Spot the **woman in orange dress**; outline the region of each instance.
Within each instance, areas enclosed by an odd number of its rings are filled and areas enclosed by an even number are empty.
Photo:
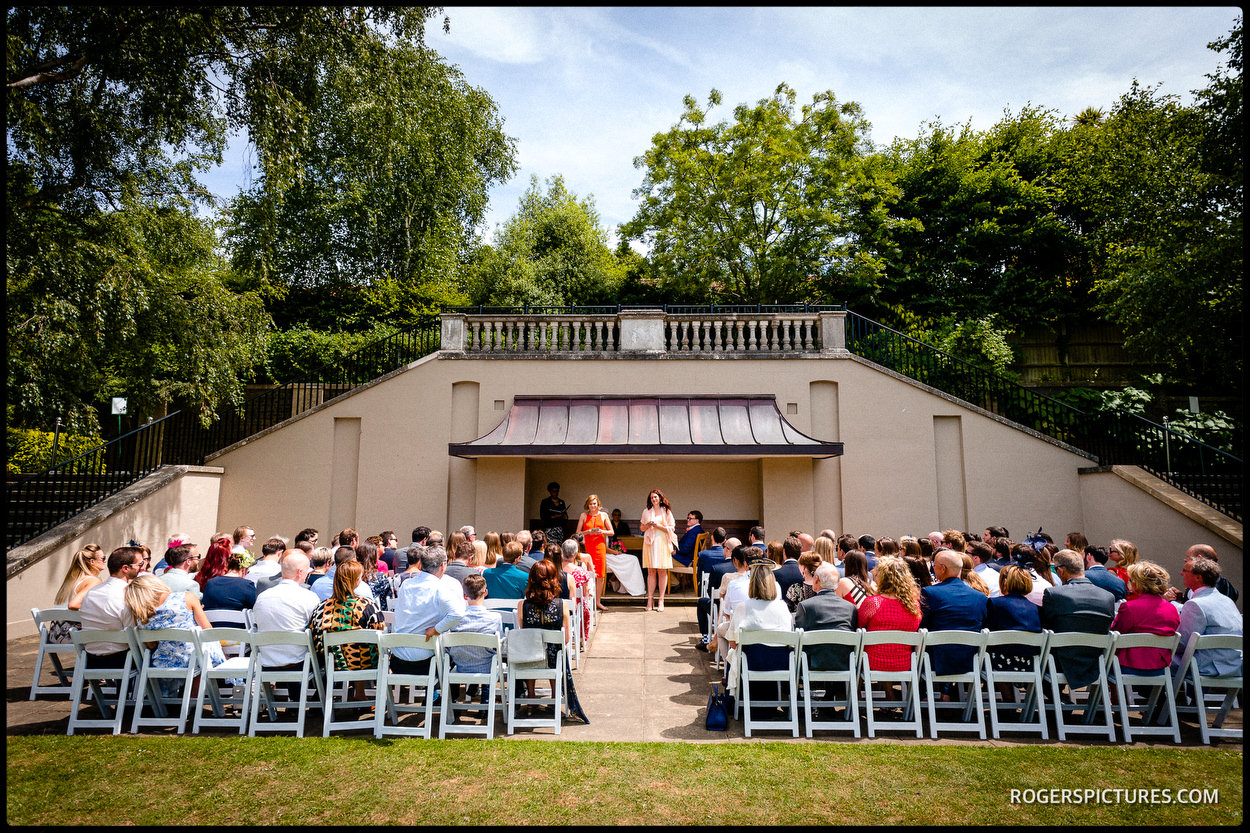
[[[672,553],[676,546],[675,521],[669,504],[661,491],[657,489],[649,493],[646,507],[640,517],[640,529],[644,534],[642,561],[647,570],[647,611],[652,610],[652,603],[657,583],[659,588],[658,610],[663,610],[668,570],[672,568]]]
[[[585,551],[591,558],[597,579],[596,607],[600,610],[605,609],[602,600],[606,584],[606,560],[607,538],[613,534],[613,528],[610,517],[602,510],[598,496],[592,493],[586,500],[584,506],[585,510],[579,517],[575,534],[579,540],[583,541]]]

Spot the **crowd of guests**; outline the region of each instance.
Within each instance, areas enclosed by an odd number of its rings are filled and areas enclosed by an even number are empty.
[[[924,537],[835,536],[829,529],[815,537],[795,531],[781,540],[767,541],[762,527],[753,527],[744,545],[720,529],[713,530],[713,547],[699,554],[698,571],[708,573],[709,592],[717,597],[718,621],[710,628],[711,595],[699,599],[700,651],[715,650],[724,639],[729,660],[727,680],[732,686],[740,629],[829,629],[879,631],[999,630],[1180,635],[1175,653],[1155,648],[1124,649],[1117,656],[1125,673],[1159,675],[1170,665],[1176,673],[1190,634],[1242,634],[1242,618],[1235,604],[1238,592],[1222,576],[1216,550],[1205,544],[1188,547],[1180,571],[1183,589],[1170,586],[1171,574],[1158,563],[1139,560],[1135,545],[1118,538],[1105,547],[1091,545],[1080,532],[1068,533],[1061,547],[1041,531],[1017,543],[1000,527],[989,527],[980,535],[955,530],[935,531]],[[1097,679],[1101,655],[1094,649],[1074,648],[1056,653],[1056,661],[1072,687],[1083,687]],[[976,648],[935,645],[929,656],[937,676],[970,671]],[[865,649],[873,670],[904,671],[911,667],[911,647],[884,643]],[[1196,657],[1202,674],[1240,673],[1239,651],[1200,651]],[[1022,647],[990,654],[995,669],[1023,670],[1038,649]],[[847,670],[847,651],[824,649],[809,659],[814,670]],[[753,669],[769,661],[761,650],[760,660],[750,659]]]
[[[317,529],[301,529],[292,543],[280,535],[269,538],[254,555],[255,531],[247,526],[213,536],[203,557],[185,534],[170,536],[163,558],[154,566],[150,549],[133,541],[108,553],[91,544],[76,553],[56,598],[57,605],[80,611],[81,623],[55,622],[49,638],[68,643],[73,627],[103,630],[209,627],[209,611],[250,609],[258,631],[309,631],[318,657],[323,652],[325,633],[358,629],[386,629],[385,613],[392,612],[394,632],[425,634],[430,648],[396,648],[390,666],[400,673],[428,673],[436,635],[453,631],[503,635],[502,614],[482,606],[485,598],[515,600],[517,627],[561,628],[568,644],[572,626],[589,635],[590,610],[577,622],[572,622],[573,599],[593,591],[594,566],[575,540],[548,543],[542,531],[488,532],[480,542],[472,526],[465,526],[447,536],[422,525],[413,530],[412,542],[402,549],[393,530],[362,539],[355,529],[344,529],[326,546],[321,546]],[[330,649],[336,671],[376,668],[379,660],[375,644],[344,644]],[[271,671],[301,668],[307,650],[296,644],[261,647],[260,666]],[[154,667],[184,668],[195,662],[192,642],[152,642]],[[87,647],[91,667],[122,667],[128,650],[125,644],[93,643]],[[470,673],[488,670],[495,652],[479,648],[457,648],[451,652],[456,667]],[[566,694],[571,714],[585,720],[565,660]],[[225,659],[215,644],[204,659],[215,666]],[[350,699],[362,700],[364,683],[354,684]],[[547,664],[554,669],[558,647],[552,647]],[[466,694],[483,696],[471,686]]]

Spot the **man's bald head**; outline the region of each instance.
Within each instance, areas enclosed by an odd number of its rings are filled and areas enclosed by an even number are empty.
[[[302,574],[306,574],[309,569],[310,563],[309,557],[300,550],[296,549],[286,551],[281,561],[281,574],[283,579],[299,580]]]
[[[962,574],[963,564],[962,555],[949,550],[945,550],[937,554],[934,559],[934,573],[940,582],[952,577],[958,577]]]
[[[1189,547],[1185,554],[1185,560],[1189,561],[1196,558],[1204,558],[1218,562],[1218,556],[1214,548],[1205,544],[1196,544]]]

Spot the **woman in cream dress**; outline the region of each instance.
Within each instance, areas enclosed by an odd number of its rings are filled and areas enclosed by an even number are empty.
[[[643,533],[642,563],[647,569],[647,611],[653,610],[653,598],[657,583],[659,588],[658,610],[663,610],[668,570],[672,568],[672,553],[676,545],[675,523],[670,505],[660,490],[656,489],[649,493],[647,505],[640,518],[640,529]]]

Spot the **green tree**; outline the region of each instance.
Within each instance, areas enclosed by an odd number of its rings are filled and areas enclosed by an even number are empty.
[[[340,294],[363,290],[366,304],[355,309],[366,317],[401,321],[460,298],[455,281],[459,263],[467,257],[474,230],[484,217],[490,185],[507,180],[515,168],[514,140],[506,136],[495,104],[483,90],[469,86],[457,68],[446,64],[429,49],[378,42],[340,61],[328,61],[308,109],[310,121],[293,177],[287,183],[261,159],[261,176],[232,203],[230,241],[236,267],[279,295],[288,288],[325,288]]]
[[[592,197],[581,198],[568,190],[561,175],[548,178],[545,189],[534,176],[519,202],[518,210],[499,228],[492,245],[482,246],[466,274],[466,285],[471,303],[498,305],[586,305],[615,303],[625,277],[626,261],[619,261],[611,250]]]
[[[874,283],[883,266],[876,249],[885,239],[880,232],[891,225],[884,204],[895,193],[886,172],[871,153],[868,124],[858,103],[839,103],[831,92],[819,93],[797,113],[795,91],[781,83],[771,97],[734,107],[734,122],[708,123],[708,111],[723,101],[719,91],[711,91],[706,111],[690,95],[684,98],[685,109],[676,127],[653,137],[652,147],[634,161],[644,172],[643,184],[633,194],[642,200],[635,217],[621,226],[622,237],[644,241],[649,247],[650,267],[668,293],[729,302],[783,302],[840,299],[849,289]]]
[[[9,352],[7,378],[15,422],[44,427],[57,413],[67,417],[72,430],[90,431],[96,422],[92,405],[111,393],[127,392],[138,410],[152,412],[175,396],[193,402],[207,418],[220,402],[237,402],[267,325],[259,299],[239,288],[215,253],[216,231],[193,216],[193,203],[211,201],[196,174],[219,161],[229,130],[247,130],[270,182],[291,180],[309,123],[307,104],[316,91],[317,68],[363,53],[372,42],[419,43],[433,10],[425,8],[348,9],[332,7],[96,7],[72,6],[11,6],[6,13],[6,250]]]

